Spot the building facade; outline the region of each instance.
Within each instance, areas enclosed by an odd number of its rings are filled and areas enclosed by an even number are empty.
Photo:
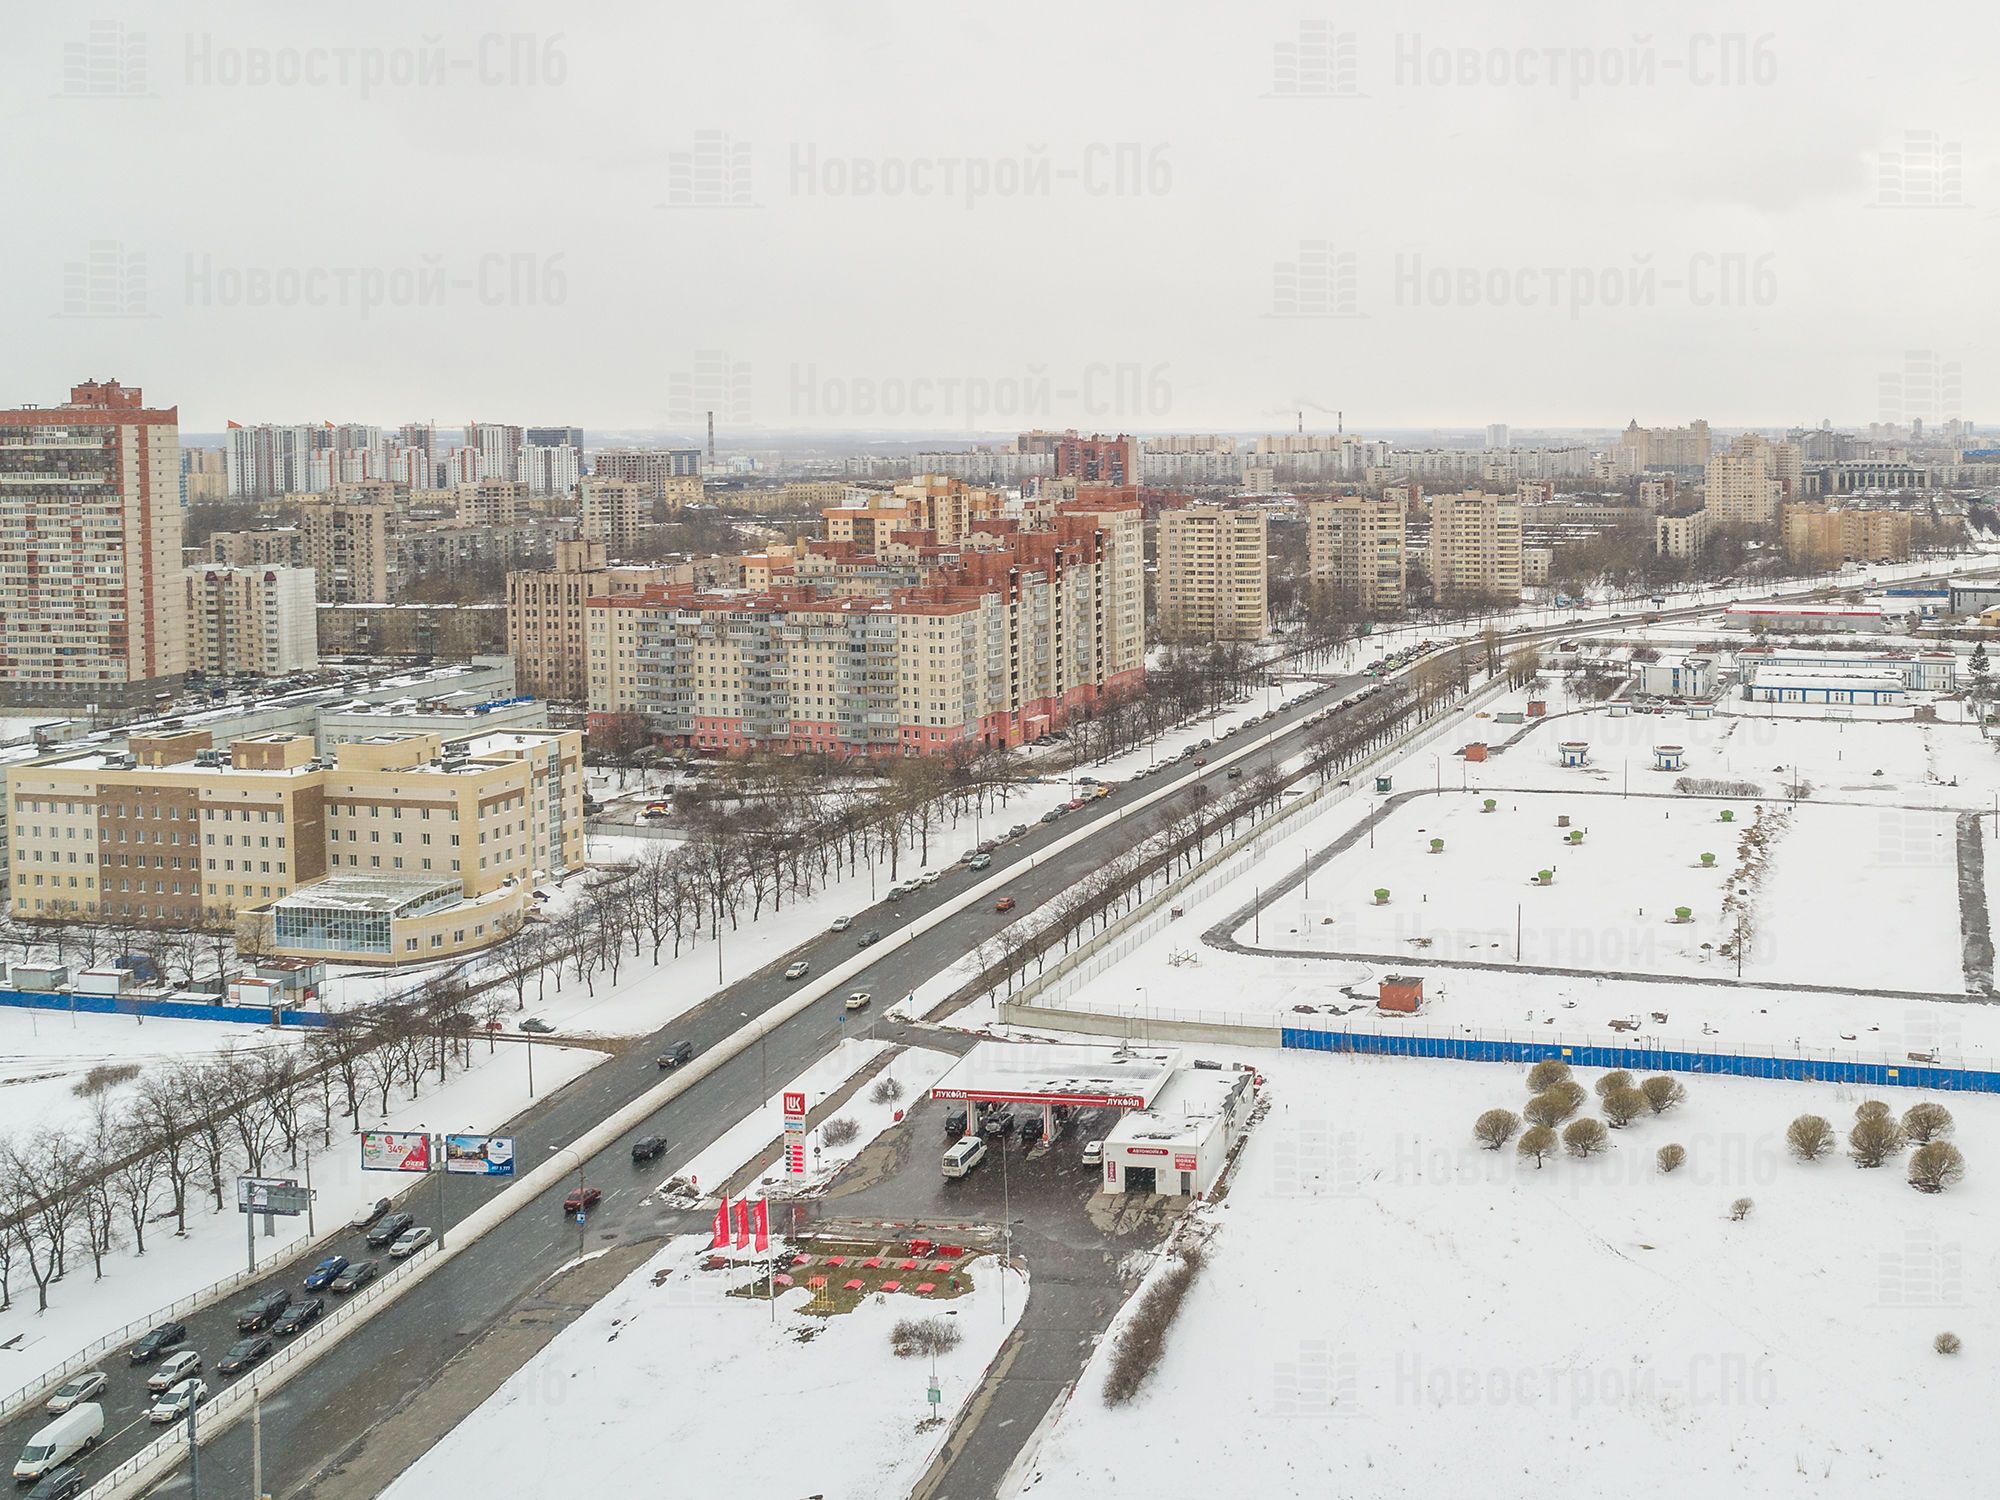
[[[1189,506],[1161,512],[1157,534],[1156,614],[1159,638],[1177,642],[1258,641],[1268,635],[1267,515],[1261,510]]]
[[[1518,601],[1523,585],[1523,530],[1520,502],[1513,497],[1469,491],[1458,494],[1440,494],[1432,498],[1428,566],[1433,595],[1441,604],[1470,604]]]
[[[1788,557],[1833,566],[1848,562],[1899,562],[1909,559],[1912,545],[1913,519],[1910,513],[1884,509],[1833,507],[1791,503],[1783,507],[1781,523],[1782,544]]]
[[[394,504],[384,499],[349,501],[337,498],[315,499],[300,504],[298,526],[305,566],[314,573],[318,600],[331,604],[386,603],[396,597],[394,538],[399,525]]]
[[[582,536],[586,539],[607,544],[613,551],[624,551],[636,545],[644,529],[651,524],[654,504],[662,492],[658,487],[594,473],[581,481],[580,523]]]
[[[1405,607],[1407,578],[1406,550],[1407,506],[1406,492],[1399,489],[1380,497],[1346,496],[1310,502],[1306,508],[1309,577],[1315,588],[1325,588],[1366,618],[1399,615]]]
[[[702,452],[698,449],[639,449],[621,448],[600,451],[593,456],[591,472],[594,476],[642,485],[653,498],[664,498],[666,480],[678,476],[699,476],[703,473]]]
[[[233,568],[222,564],[185,569],[188,671],[215,677],[248,675],[271,677],[315,669],[318,664],[315,586],[311,571],[279,566]]]
[[[1654,517],[1655,554],[1687,561],[1698,557],[1707,545],[1710,535],[1709,513],[1705,506],[1680,515],[1660,515]]]
[[[591,652],[586,606],[593,597],[622,597],[671,580],[669,570],[649,567],[613,568],[608,563],[605,542],[589,539],[556,544],[554,566],[545,570],[511,572],[507,578],[506,649],[515,660],[519,682],[525,692],[562,702],[596,702],[590,683]]]
[[[185,672],[186,631],[181,552],[184,515],[177,412],[145,407],[141,390],[93,380],[73,387],[63,405],[0,411],[0,696],[13,705],[117,705],[139,702],[176,685]]]

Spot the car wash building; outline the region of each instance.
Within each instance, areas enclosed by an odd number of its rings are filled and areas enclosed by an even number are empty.
[[[1210,1191],[1226,1164],[1230,1150],[1247,1127],[1255,1095],[1255,1074],[1247,1069],[1200,1064],[1176,1070],[1149,1107],[1126,1112],[1102,1143],[1102,1192],[1146,1192],[1182,1196],[1198,1196]]]

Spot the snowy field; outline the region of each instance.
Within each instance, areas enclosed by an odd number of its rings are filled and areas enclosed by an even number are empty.
[[[1253,1134],[1225,1200],[1198,1210],[1215,1229],[1208,1257],[1150,1382],[1122,1409],[1101,1403],[1107,1339],[1011,1493],[1047,1500],[1123,1495],[1544,1496],[1552,1492],[1853,1496],[1978,1493],[1987,1481],[1983,1430],[2000,1366],[2000,1181],[1980,1164],[2000,1155],[2000,1099],[1947,1097],[1969,1166],[1965,1183],[1936,1196],[1911,1191],[1898,1164],[1861,1172],[1842,1156],[1804,1164],[1786,1156],[1781,1133],[1794,1115],[1818,1112],[1845,1132],[1861,1094],[1828,1086],[1691,1078],[1681,1108],[1614,1133],[1608,1155],[1535,1166],[1477,1148],[1468,1129],[1481,1109],[1525,1101],[1522,1068],[1252,1053],[1275,1104]],[[1671,1140],[1686,1147],[1688,1164],[1670,1177],[1655,1171],[1655,1150]],[[1949,1329],[1964,1341],[1955,1358],[1933,1352],[1933,1336]],[[1899,1112],[1918,1096],[1898,1089],[1884,1095]],[[1728,1215],[1739,1196],[1755,1205],[1740,1223]]]

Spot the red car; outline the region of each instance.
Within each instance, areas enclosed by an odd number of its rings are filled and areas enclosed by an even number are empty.
[[[1086,805],[1082,799],[1072,799],[1067,805],[1069,811],[1075,811],[1080,810]]]
[[[1010,896],[1003,896],[995,902],[994,909],[996,913],[1004,913],[1013,910],[1015,906],[1015,900]]]
[[[586,1186],[571,1191],[565,1199],[563,1207],[566,1214],[574,1214],[586,1211],[598,1203],[602,1196],[600,1188],[592,1186]]]

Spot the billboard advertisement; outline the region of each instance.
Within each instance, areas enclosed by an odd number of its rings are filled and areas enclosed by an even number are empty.
[[[447,1135],[445,1139],[445,1171],[455,1174],[512,1177],[515,1171],[515,1139],[510,1137],[474,1135]]]
[[[364,1170],[412,1173],[425,1173],[431,1169],[431,1137],[421,1132],[363,1131],[361,1135],[362,1147],[362,1166]]]

